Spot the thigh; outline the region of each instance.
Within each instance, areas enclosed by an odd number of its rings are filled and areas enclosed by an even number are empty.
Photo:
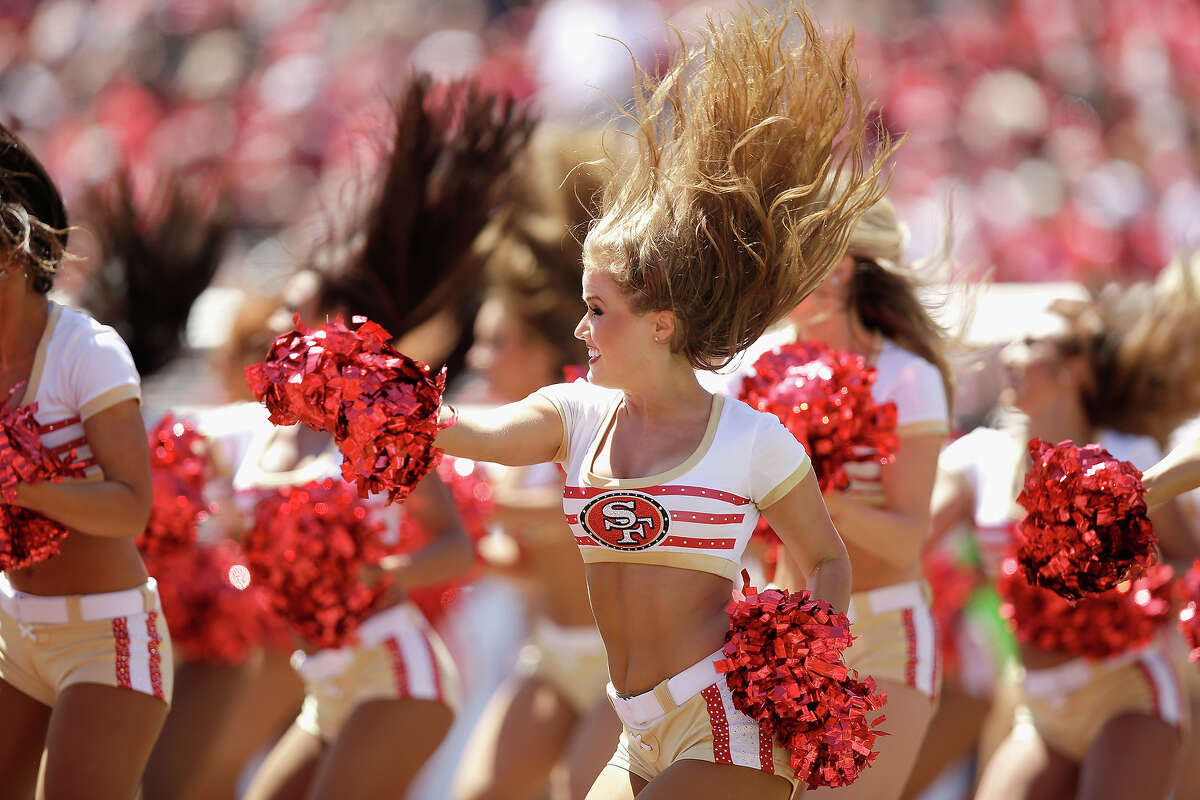
[[[887,720],[882,727],[891,735],[879,738],[874,742],[879,754],[875,760],[851,785],[837,790],[840,800],[892,800],[899,797],[915,762],[936,707],[928,696],[900,682],[884,679],[879,681],[879,688],[887,693],[888,701],[883,710]]]
[[[638,776],[619,767],[608,765],[601,772],[586,795],[586,800],[628,800],[638,796],[648,785],[647,781]]]
[[[998,747],[984,770],[975,800],[1058,800],[1074,797],[1079,775],[1078,765],[1063,755],[1046,746],[1028,721],[1016,724],[1009,735]]]
[[[578,720],[563,758],[562,768],[554,783],[551,800],[582,800],[586,797],[588,790],[605,767],[614,752],[621,730],[621,723],[606,696]]]
[[[522,798],[542,787],[562,754],[576,720],[575,714],[552,687],[536,677],[515,676],[496,691],[471,734],[455,779],[455,797],[459,800],[483,800],[487,798]],[[614,739],[610,741],[609,754],[615,745]]]
[[[195,662],[183,662],[176,673],[170,713],[146,767],[143,789],[143,800],[181,800],[185,798],[213,796],[199,793],[197,783],[211,772],[213,757],[221,739],[219,734],[227,717],[232,713],[242,699],[242,689],[249,679],[248,670],[243,667]]]
[[[33,795],[52,709],[3,681],[0,681],[0,777],[0,800],[16,799],[25,800]]]
[[[453,712],[447,705],[434,701],[405,698],[366,701],[356,707],[322,757],[309,796],[310,800],[351,800],[358,798],[403,797],[419,770],[440,745],[453,721]]]
[[[149,757],[168,713],[168,705],[163,701],[133,690],[92,683],[75,683],[68,686],[58,695],[46,735],[46,752],[39,789],[39,798],[80,798],[126,800],[136,795]]]
[[[325,747],[318,737],[293,724],[275,745],[255,774],[244,800],[301,800],[306,797]]]
[[[656,777],[636,796],[641,800],[675,800],[682,797],[691,800],[728,800],[732,798],[754,798],[758,800],[788,800],[792,793],[792,784],[782,777],[750,768],[695,760],[682,760],[674,763]]]
[[[1156,800],[1170,795],[1181,753],[1181,738],[1178,729],[1155,717],[1142,713],[1121,715],[1107,722],[1091,746],[1081,769],[1079,799],[1084,800],[1117,800],[1134,797],[1144,800]]]
[[[989,699],[969,694],[954,682],[944,681],[939,697],[938,705],[905,785],[902,797],[915,799],[948,768],[962,759],[973,755],[977,749],[983,727],[991,706]]]

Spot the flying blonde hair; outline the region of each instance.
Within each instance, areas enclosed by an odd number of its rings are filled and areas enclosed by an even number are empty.
[[[622,115],[634,125],[635,157],[609,160],[613,175],[601,195],[599,214],[584,242],[585,267],[606,272],[630,298],[635,311],[672,310],[678,322],[671,346],[698,369],[717,369],[758,338],[826,278],[843,254],[858,218],[880,200],[886,190],[885,163],[895,148],[883,130],[873,150],[867,141],[869,107],[859,97],[852,35],[829,38],[821,32],[803,6],[790,4],[782,17],[751,5],[726,20],[709,19],[698,46],[681,46],[662,79],[655,79],[635,64],[639,82],[632,112]],[[789,39],[790,23],[797,23],[805,39],[796,45]]]

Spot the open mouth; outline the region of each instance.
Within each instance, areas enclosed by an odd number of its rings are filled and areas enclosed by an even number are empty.
[[[600,354],[598,350],[594,348],[589,346],[587,349],[588,363],[593,364],[600,359]]]

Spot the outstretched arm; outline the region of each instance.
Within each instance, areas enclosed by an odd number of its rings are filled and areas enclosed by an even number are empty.
[[[465,407],[458,411],[457,421],[438,433],[435,444],[453,456],[513,466],[521,466],[554,461],[562,446],[565,434],[564,424],[558,411],[547,398],[533,394],[520,401],[495,408]],[[446,423],[454,413],[449,406],[443,406],[441,421]]]
[[[1200,437],[1176,447],[1160,461],[1143,473],[1143,482],[1146,492],[1145,497],[1147,504],[1152,506],[1161,504],[1182,493],[1200,487]]]

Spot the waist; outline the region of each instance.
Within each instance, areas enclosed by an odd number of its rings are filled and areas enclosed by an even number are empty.
[[[715,663],[724,658],[724,654],[718,650],[656,685],[652,690],[631,696],[626,696],[617,692],[611,681],[607,686],[608,696],[618,716],[627,727],[643,729],[650,727],[672,710],[684,704],[723,677],[716,669]]]
[[[0,608],[10,617],[24,624],[69,624],[119,618],[153,611],[158,608],[157,586],[154,578],[147,578],[143,584],[130,589],[101,593],[54,596],[34,595],[15,589],[5,575],[0,574]]]
[[[93,536],[73,530],[61,544],[61,551],[49,559],[6,574],[14,589],[30,594],[44,596],[62,596],[104,593],[136,587],[145,582],[148,575],[133,539],[128,537],[112,538]]]
[[[851,624],[871,616],[927,606],[929,602],[929,587],[923,580],[913,580],[868,590],[852,593],[847,610],[847,616]]]
[[[1156,645],[1152,644],[1102,660],[1093,660],[1082,657],[1074,657],[1052,666],[1025,669],[1022,683],[1025,694],[1036,699],[1053,699],[1086,686],[1095,680],[1098,676],[1140,660],[1147,655],[1155,652]]]
[[[399,638],[416,634],[427,636],[428,626],[427,620],[412,603],[404,601],[376,613],[361,623],[357,629],[358,643],[344,647],[323,649],[313,653],[295,652],[292,658],[292,664],[305,681],[320,681],[340,674],[353,662],[356,652],[362,648],[368,648],[390,639]]]

